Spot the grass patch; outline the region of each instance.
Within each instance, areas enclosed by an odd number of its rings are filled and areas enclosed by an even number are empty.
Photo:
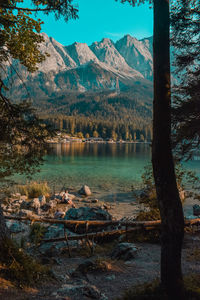
[[[34,198],[38,197],[42,195],[48,196],[50,191],[50,189],[47,183],[48,182],[41,182],[39,183],[35,182],[31,182],[25,185],[19,185],[16,187],[18,192],[23,195],[25,195],[29,198]]]
[[[3,248],[1,246],[0,253],[1,273],[11,280],[16,282],[17,285],[21,286],[25,285],[30,286],[42,280],[46,279],[50,277],[50,271],[47,267],[42,265],[37,262],[31,257],[26,254],[21,248],[18,248],[16,244],[12,240],[8,239],[4,242]]]

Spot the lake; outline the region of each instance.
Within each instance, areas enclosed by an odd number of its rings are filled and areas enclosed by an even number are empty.
[[[143,173],[144,167],[151,161],[151,148],[149,144],[139,143],[121,144],[73,143],[68,143],[64,144],[51,144],[49,153],[46,155],[44,164],[41,168],[41,172],[33,176],[33,180],[48,181],[52,189],[58,190],[64,187],[71,187],[77,189],[86,183],[93,191],[97,191],[103,193],[120,193],[130,191],[132,186],[137,188],[141,183],[141,174]],[[200,161],[191,161],[186,164],[186,167],[197,172],[200,177]]]

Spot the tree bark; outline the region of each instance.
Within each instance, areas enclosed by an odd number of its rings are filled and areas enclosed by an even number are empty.
[[[9,237],[10,239],[10,234],[7,228],[3,214],[3,212],[1,206],[0,207],[0,250],[3,246],[6,239],[7,240]]]
[[[153,170],[157,196],[161,217],[161,282],[166,291],[170,295],[170,299],[183,299],[183,285],[181,265],[181,253],[184,234],[184,219],[182,207],[177,187],[171,145],[171,98],[170,75],[170,53],[169,30],[169,0],[154,0],[154,39],[153,43],[154,67],[154,92],[153,115],[153,133],[152,156]]]

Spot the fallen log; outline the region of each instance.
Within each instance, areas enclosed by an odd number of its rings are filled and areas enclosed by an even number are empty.
[[[102,221],[94,220],[96,221],[84,220],[62,220],[46,218],[36,217],[28,217],[8,216],[4,216],[5,219],[15,220],[24,221],[39,222],[43,223],[58,224],[62,224],[66,226],[66,227],[74,225],[78,225],[97,226],[108,226],[112,225],[129,226],[135,226],[139,225],[150,226],[158,225],[162,222],[160,220],[152,221],[143,221],[145,222],[139,221],[119,221],[121,220],[115,221]]]
[[[121,229],[109,231],[98,232],[94,233],[82,234],[76,236],[74,235],[70,236],[68,235],[67,239],[69,240],[78,240],[87,239],[94,240],[101,237],[101,238],[117,236],[124,234],[133,232],[141,229],[141,227],[135,227],[125,230],[126,229]],[[55,242],[65,241],[66,239],[65,237],[61,237],[57,238],[45,239],[41,241],[42,243]]]
[[[97,220],[93,221],[87,220],[62,220],[38,217],[28,217],[8,216],[4,216],[5,219],[25,221],[37,222],[55,224],[62,224],[66,226],[64,227],[70,227],[76,225],[98,226],[106,226],[114,225],[125,226],[131,226],[129,227],[140,226],[149,227],[153,226],[158,226],[161,224],[161,220],[149,221],[119,221],[121,220],[115,221],[101,221]],[[200,223],[200,218],[195,218],[197,219],[193,219],[185,220],[185,226],[195,225],[199,225]]]

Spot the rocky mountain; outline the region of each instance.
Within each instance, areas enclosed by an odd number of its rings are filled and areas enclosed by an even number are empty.
[[[104,91],[118,91],[128,87],[133,87],[136,82],[140,83],[148,89],[151,84],[148,82],[152,80],[152,38],[144,39],[140,41],[129,35],[127,35],[115,43],[111,40],[106,38],[99,42],[95,42],[89,46],[85,43],[75,43],[68,46],[64,46],[42,32],[45,41],[39,46],[42,53],[48,53],[50,56],[42,63],[38,66],[38,70],[32,74],[28,73],[24,67],[19,64],[17,60],[12,60],[11,63],[6,65],[6,70],[3,75],[4,79],[8,84],[10,88],[9,93],[16,98],[27,98],[28,93],[33,98],[56,98],[71,92]]]
[[[124,58],[127,64],[132,68],[138,71],[147,79],[152,80],[153,61],[152,52],[152,38],[144,39],[140,41],[139,42],[136,38],[129,36],[131,35],[127,35],[115,43],[116,48],[119,52]]]

